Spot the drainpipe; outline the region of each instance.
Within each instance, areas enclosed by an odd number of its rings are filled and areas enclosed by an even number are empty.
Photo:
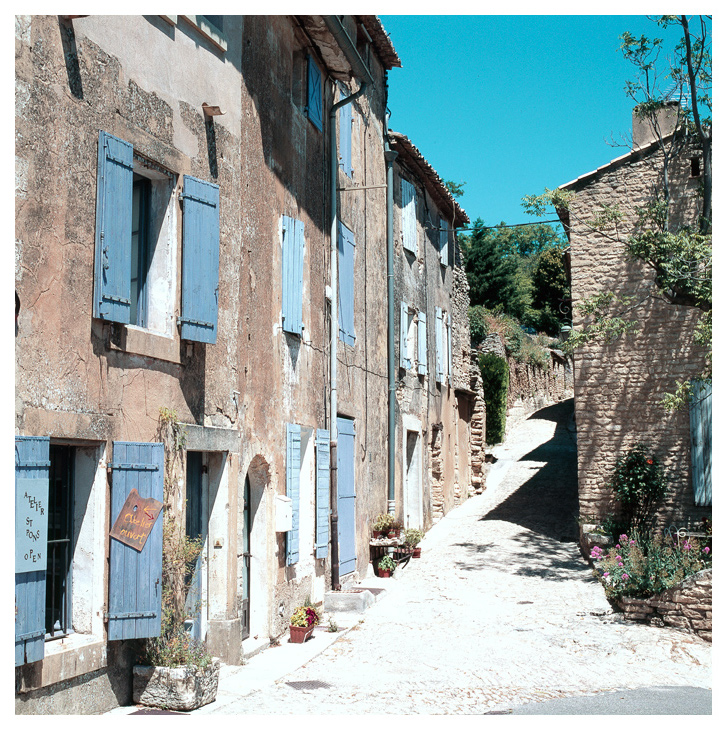
[[[330,490],[331,516],[331,581],[334,592],[340,589],[338,538],[337,489],[337,353],[338,331],[337,234],[338,223],[337,198],[338,159],[336,129],[336,114],[339,108],[351,103],[364,93],[369,83],[373,83],[373,78],[361,59],[354,44],[346,32],[339,18],[335,16],[323,16],[326,25],[351,65],[354,74],[363,81],[358,91],[333,105],[329,113],[330,143],[331,228],[330,241],[331,248],[330,263],[331,296],[330,345],[330,400],[330,461],[331,465]]]
[[[384,138],[384,153],[387,171],[387,304],[388,362],[388,513],[395,514],[395,448],[396,428],[395,411],[396,395],[395,372],[395,344],[394,331],[395,327],[394,302],[394,256],[393,233],[393,162],[399,154],[390,148],[388,133],[388,114]]]

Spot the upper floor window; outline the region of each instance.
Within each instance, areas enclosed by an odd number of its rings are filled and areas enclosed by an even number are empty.
[[[401,179],[401,226],[402,244],[405,249],[417,255],[417,230],[416,207],[416,194],[414,186],[406,180]]]
[[[353,177],[352,158],[352,133],[353,115],[352,104],[348,103],[338,110],[339,122],[339,168],[349,177]],[[349,94],[341,87],[341,99],[347,98]]]
[[[323,128],[322,80],[321,70],[313,59],[309,54],[308,58],[307,89],[307,113],[310,120],[321,132]]]
[[[449,263],[449,222],[440,217],[439,245],[440,262],[442,266],[447,266]]]
[[[284,331],[302,336],[303,328],[302,314],[303,296],[303,278],[305,246],[304,229],[304,222],[282,215],[281,224],[282,268],[282,327]]]

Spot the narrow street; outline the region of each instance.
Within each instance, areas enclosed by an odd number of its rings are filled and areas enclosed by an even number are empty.
[[[505,712],[520,704],[634,688],[667,687],[711,688],[711,645],[693,636],[669,629],[624,623],[610,607],[576,545],[575,435],[572,424],[572,401],[541,409],[514,429],[505,443],[497,448],[486,491],[452,511],[425,536],[421,560],[414,560],[393,579],[366,581],[386,588],[386,594],[363,615],[337,619],[341,627],[353,627],[307,664],[281,679],[234,701],[209,705],[193,714],[476,714]],[[254,671],[254,657],[249,665],[235,669],[240,673]],[[314,682],[305,689],[286,683]]]

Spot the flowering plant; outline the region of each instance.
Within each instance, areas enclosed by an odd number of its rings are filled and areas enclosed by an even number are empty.
[[[320,615],[314,606],[309,605],[297,607],[291,616],[290,623],[291,626],[302,627],[308,627],[318,625],[320,622]]]
[[[711,566],[711,549],[696,538],[663,537],[643,538],[637,533],[620,535],[617,545],[605,552],[598,545],[592,548],[591,557],[595,562],[599,577],[605,588],[607,596],[614,598],[622,596],[646,596],[656,594],[675,585],[688,576]]]

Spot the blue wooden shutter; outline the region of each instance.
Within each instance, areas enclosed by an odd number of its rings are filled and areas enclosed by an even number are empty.
[[[339,109],[339,126],[340,130],[339,151],[339,167],[347,176],[351,177],[353,172],[352,167],[352,104],[350,103]],[[342,91],[341,94],[341,99],[347,98],[348,95]]]
[[[400,328],[399,345],[400,353],[399,364],[401,368],[408,369],[411,367],[411,361],[408,355],[408,317],[409,309],[407,304],[402,302],[400,306]]]
[[[94,272],[94,297],[93,316],[108,321],[123,323],[130,323],[131,249],[133,179],[133,146],[100,130],[98,149],[96,220]]]
[[[446,313],[447,353],[447,372],[450,384],[452,381],[452,342],[451,319],[450,313]]]
[[[337,419],[338,433],[337,462],[338,467],[337,496],[339,553],[339,574],[343,576],[354,571],[356,567],[355,491],[355,430],[353,420],[340,417]]]
[[[38,661],[44,658],[45,624],[46,565],[49,472],[49,439],[45,437],[15,437],[15,519],[16,523],[15,592],[15,666]],[[27,545],[27,528],[38,537],[36,561],[30,554]]]
[[[315,558],[325,558],[328,554],[328,546],[330,533],[329,528],[330,500],[330,434],[328,430],[318,429],[316,433],[316,547]]]
[[[426,319],[426,315],[424,311],[420,311],[418,315],[418,321],[417,326],[418,330],[417,334],[418,350],[418,374],[427,375],[427,342]]]
[[[183,245],[181,315],[179,319],[182,339],[215,344],[217,336],[220,231],[219,220],[219,186],[185,175],[183,179]]]
[[[311,56],[308,56],[308,90],[307,99],[308,103],[307,110],[308,116],[310,120],[321,132],[323,128],[322,121],[322,95],[321,72],[316,63]]]
[[[349,345],[354,345],[355,341],[354,318],[354,263],[355,243],[353,233],[344,225],[339,222],[338,227],[338,286],[339,338]]]
[[[141,552],[110,537],[109,555],[108,640],[141,638],[158,636],[161,630],[162,556],[163,526],[157,523],[164,519],[161,511]],[[115,522],[131,490],[135,488],[142,498],[153,498],[163,503],[164,459],[164,449],[162,443],[113,442],[113,462],[109,465],[112,473],[111,484],[111,526]]]
[[[711,382],[694,382],[693,387],[693,396],[690,405],[691,444],[692,466],[692,476],[695,504],[699,506],[710,506],[712,502],[712,389]]]
[[[449,225],[447,221],[441,218],[440,219],[440,239],[440,263],[445,266],[447,266],[449,262]]]
[[[435,313],[436,317],[435,326],[436,361],[436,382],[441,383],[443,379],[443,315],[441,307],[435,307]]]
[[[404,248],[416,254],[417,235],[416,224],[416,196],[414,186],[402,178],[401,183],[402,207],[402,242]]]
[[[286,216],[282,216],[282,292],[282,309],[283,329],[288,332],[301,335],[303,330],[302,309],[304,246],[304,223]]]
[[[292,529],[286,533],[286,565],[290,565],[299,561],[300,489],[301,447],[301,426],[296,424],[286,424],[286,494],[292,501]]]

